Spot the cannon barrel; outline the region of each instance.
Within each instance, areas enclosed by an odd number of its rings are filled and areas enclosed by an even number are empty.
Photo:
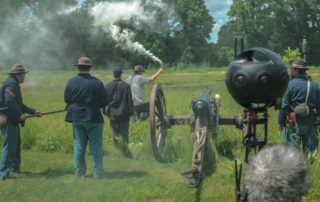
[[[210,113],[211,102],[210,100],[211,90],[209,88],[205,88],[202,95],[194,99],[193,98],[192,105],[192,109],[195,114],[195,115],[203,117],[204,116],[208,116]]]

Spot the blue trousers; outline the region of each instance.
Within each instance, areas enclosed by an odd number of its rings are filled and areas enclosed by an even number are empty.
[[[317,125],[312,123],[310,124],[302,124],[297,123],[293,124],[288,124],[282,134],[282,141],[287,143],[292,146],[298,149],[302,148],[302,149],[305,154],[312,153],[316,151],[317,151],[319,142],[318,137],[317,129]]]
[[[9,175],[9,170],[19,171],[20,169],[21,155],[21,144],[20,129],[19,125],[13,124],[12,124],[8,122],[7,125],[2,128],[1,131],[4,139],[2,151],[2,156],[0,164],[0,179],[6,179]]]
[[[75,174],[78,176],[84,176],[86,173],[86,168],[85,155],[87,143],[89,142],[91,155],[93,162],[93,168],[94,166],[93,175],[96,178],[102,178],[104,174],[103,163],[103,150],[102,146],[103,140],[103,123],[81,122],[73,122],[73,128],[74,150],[74,162]]]

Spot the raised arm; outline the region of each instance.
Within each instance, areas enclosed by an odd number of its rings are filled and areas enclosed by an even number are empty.
[[[152,81],[153,81],[163,72],[163,68],[161,67],[155,74],[148,78],[151,80]]]

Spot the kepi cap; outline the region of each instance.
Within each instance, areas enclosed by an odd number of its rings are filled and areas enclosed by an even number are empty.
[[[114,67],[112,71],[114,73],[122,73],[122,68],[120,67]]]

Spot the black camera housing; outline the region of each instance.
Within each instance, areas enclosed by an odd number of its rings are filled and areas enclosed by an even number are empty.
[[[269,49],[257,47],[245,50],[241,53],[229,64],[225,79],[225,82],[228,90],[237,103],[247,109],[255,110],[256,109],[265,109],[275,105],[277,100],[282,96],[286,89],[289,81],[289,76],[284,64],[278,55]]]

